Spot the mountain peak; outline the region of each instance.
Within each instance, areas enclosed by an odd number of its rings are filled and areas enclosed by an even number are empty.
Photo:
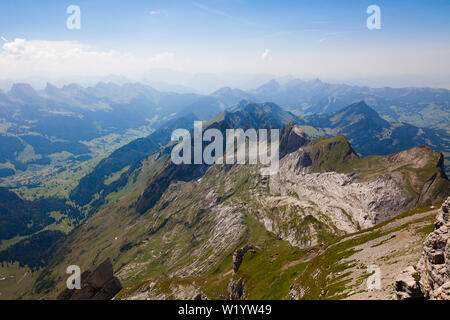
[[[280,128],[290,122],[298,123],[300,121],[296,116],[289,112],[284,110],[276,104],[268,102],[264,103],[257,103],[242,99],[240,103],[228,109],[225,114],[225,118],[227,119],[237,127],[241,126],[246,128],[247,126],[257,128],[261,127],[262,125]]]
[[[279,90],[281,86],[280,86],[279,82],[274,79],[272,79],[255,90],[259,92],[271,91],[275,91]]]
[[[247,94],[245,92],[239,89],[228,87],[224,87],[214,91],[211,95],[211,96],[220,97],[239,97],[244,96]]]
[[[303,130],[293,122],[289,122],[287,125],[282,127],[280,137],[280,158],[284,157],[285,155],[293,152],[297,150],[304,145],[309,142],[309,140]]]
[[[240,102],[234,105],[229,108],[229,111],[233,112],[238,110],[242,110],[248,107],[248,105],[252,104],[252,102],[246,99],[242,99]]]
[[[10,90],[10,92],[35,92],[35,91],[31,85],[26,83],[14,83]]]
[[[230,87],[224,87],[222,88],[221,88],[213,92],[211,95],[226,94],[232,93],[233,91],[234,90]]]
[[[354,103],[350,105],[343,109],[349,109],[363,111],[372,111],[376,112],[375,110],[368,105],[367,104],[364,100],[361,100],[361,101]]]
[[[271,113],[279,111],[283,109],[277,105],[277,104],[269,102],[261,103],[257,103],[246,99],[242,99],[239,103],[229,109],[232,112],[240,110],[241,111],[252,112],[259,111],[257,112],[262,112]]]
[[[50,94],[57,93],[59,89],[56,86],[49,82],[48,81],[44,90],[45,93]]]
[[[41,98],[37,92],[35,91],[31,85],[23,83],[15,83],[10,90],[8,94],[9,95],[15,98],[26,102],[32,100],[36,100],[36,99],[40,100]]]
[[[120,86],[113,82],[98,82],[95,87],[95,88],[108,89],[116,89],[120,88]]]
[[[384,127],[388,126],[388,122],[381,118],[377,112],[374,109],[367,105],[365,101],[359,101],[361,102],[354,103],[339,111],[335,112],[330,115],[330,121],[333,126],[343,126],[352,125],[359,122],[363,121],[368,121],[374,124],[379,127]]]

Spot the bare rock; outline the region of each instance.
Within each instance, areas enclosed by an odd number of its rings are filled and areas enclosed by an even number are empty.
[[[435,231],[429,234],[424,243],[422,256],[418,266],[421,278],[420,282],[421,288],[425,297],[431,299],[450,299],[450,243],[449,239],[450,235],[450,221],[449,217],[450,205],[450,196],[442,206],[436,218],[435,225]]]
[[[113,298],[122,288],[122,287],[121,283],[119,279],[115,277],[113,277],[104,284],[95,294],[92,298],[91,300],[109,300]]]
[[[287,126],[282,128],[280,134],[280,158],[284,157],[285,155],[293,152],[297,150],[301,147],[305,145],[309,140],[307,139],[306,135],[298,126],[291,122]]]
[[[113,266],[110,260],[111,259],[107,259],[96,268],[90,275],[87,280],[88,283],[94,288],[99,289],[97,288],[102,288],[109,280],[113,278]]]
[[[195,296],[193,300],[200,301],[205,301],[210,299],[202,292],[201,292],[199,293]]]
[[[110,300],[122,289],[122,285],[120,281],[113,273],[113,266],[109,258],[107,259],[96,268],[93,272],[87,271],[82,274],[81,279],[81,289],[77,290],[71,290],[67,289],[57,297],[60,300]]]
[[[244,300],[244,283],[242,278],[241,278],[237,281],[233,281],[235,280],[231,279],[228,287],[229,297],[230,300]]]
[[[397,278],[395,282],[396,298],[398,300],[418,300],[424,298],[422,291],[421,292],[418,276],[419,278],[419,274],[411,265],[404,270],[402,272]]]
[[[434,299],[439,300],[450,300],[450,280],[443,285],[438,288],[434,293]]]
[[[312,160],[309,154],[303,150],[300,149],[298,152],[298,159],[295,167],[297,170],[300,169],[310,167],[312,164]]]
[[[303,288],[292,284],[290,288],[289,296],[290,300],[298,300],[302,299],[305,294],[305,292]]]

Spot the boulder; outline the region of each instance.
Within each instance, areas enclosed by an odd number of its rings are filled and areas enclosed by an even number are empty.
[[[395,283],[396,297],[397,300],[418,300],[424,298],[423,294],[420,288],[419,280],[418,278],[419,274],[411,265],[404,270],[402,272],[396,279]]]
[[[202,292],[201,292],[199,293],[195,296],[193,300],[200,301],[205,301],[210,299]]]
[[[81,277],[81,289],[77,290],[75,289],[71,290],[67,289],[57,297],[60,300],[110,300],[122,289],[122,285],[120,281],[113,273],[113,266],[109,258],[102,263],[93,271],[85,271]]]

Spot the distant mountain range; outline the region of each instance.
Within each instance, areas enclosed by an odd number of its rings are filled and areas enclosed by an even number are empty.
[[[434,149],[446,152],[450,152],[450,141],[448,132],[444,130],[428,128],[421,128],[407,123],[389,122],[379,116],[377,112],[363,101],[350,105],[338,111],[326,114],[306,116],[301,123],[307,126],[305,130],[311,129],[311,131],[320,130],[327,135],[332,136],[339,134],[343,134],[348,137],[357,152],[364,156],[377,154],[383,155],[408,149],[418,145],[426,145]]]
[[[2,175],[9,175],[17,171],[23,171],[30,165],[45,165],[50,163],[49,155],[60,152],[70,152],[76,157],[89,154],[90,150],[83,142],[110,134],[120,134],[127,130],[151,124],[152,128],[158,128],[167,120],[193,113],[198,119],[210,119],[244,99],[256,102],[273,102],[298,116],[336,112],[351,104],[363,100],[377,112],[385,120],[392,122],[403,122],[422,128],[430,146],[439,145],[438,140],[449,133],[450,122],[449,111],[450,91],[444,89],[412,88],[397,89],[389,88],[372,89],[372,88],[324,83],[319,80],[307,81],[292,79],[281,84],[275,80],[270,81],[258,88],[247,92],[239,89],[223,88],[207,96],[191,93],[182,94],[170,92],[161,92],[150,87],[139,83],[118,85],[111,83],[99,83],[93,87],[84,88],[75,84],[57,88],[49,83],[43,91],[36,91],[28,84],[14,84],[9,92],[0,94],[0,163],[11,163],[10,167],[0,168]],[[321,128],[332,126],[340,128],[339,124],[324,124],[324,117],[316,121],[309,117],[306,121]],[[417,129],[403,125],[401,129],[393,130],[397,133],[403,132],[409,134]],[[384,136],[389,134],[388,124],[377,119],[377,127],[385,129]],[[19,154],[25,151],[29,154],[27,146],[34,149],[31,157],[19,158]],[[429,129],[443,130],[443,132],[431,131]]]
[[[211,126],[211,121],[221,128],[259,127],[265,125],[281,128],[290,123],[295,123],[307,133],[312,132],[311,136],[316,136],[326,135],[331,137],[342,134],[348,137],[355,151],[362,156],[375,155],[384,155],[405,150],[420,145],[427,145],[436,150],[450,151],[450,146],[443,132],[432,129],[423,129],[411,125],[398,123],[390,123],[382,118],[363,101],[351,105],[337,112],[323,115],[312,115],[304,118],[300,118],[273,103],[258,104],[243,100],[206,123]],[[76,188],[71,192],[71,199],[83,206],[95,199],[95,195],[100,194],[102,199],[118,188],[117,184],[123,183],[141,160],[152,154],[169,142],[172,130],[179,128],[191,128],[196,117],[192,115],[172,120],[146,138],[139,139],[117,150],[98,164],[91,173],[84,177]],[[122,174],[121,179],[108,186],[104,185],[104,180],[131,165],[131,169]],[[153,196],[158,194],[152,191]]]
[[[384,118],[390,121],[405,122],[421,127],[428,127],[448,129],[450,125],[448,114],[450,110],[450,91],[446,89],[416,88],[373,88],[325,83],[319,80],[305,81],[296,79],[280,84],[275,79],[250,92],[263,101],[272,101],[289,110],[295,111],[299,114],[318,114],[335,112],[353,103],[363,100],[372,107]]]

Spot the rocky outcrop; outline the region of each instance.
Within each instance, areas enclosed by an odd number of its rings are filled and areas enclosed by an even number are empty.
[[[90,271],[85,271],[81,277],[81,289],[77,290],[76,289],[72,290],[67,289],[57,298],[60,300],[111,300],[122,288],[120,280],[113,275],[113,266],[109,258],[107,259],[92,272]]]
[[[289,295],[290,300],[298,300],[302,299],[305,293],[302,287],[301,287],[297,285],[292,284],[290,288]]]
[[[238,273],[237,272],[239,268],[242,263],[244,257],[247,252],[251,250],[254,250],[255,248],[253,245],[249,244],[239,249],[234,253],[233,258],[233,267],[234,273]]]
[[[423,206],[428,203],[428,199],[438,199],[445,200],[445,198],[448,194],[449,187],[447,174],[445,174],[444,159],[443,153],[442,155],[441,153],[435,166],[435,173],[425,181],[424,185],[420,191],[420,195],[418,200],[418,204]],[[428,148],[423,146],[419,146],[414,149],[422,149],[426,150]]]
[[[424,243],[424,249],[421,260],[418,265],[418,269],[420,272],[420,282],[421,288],[425,297],[431,299],[441,299],[450,300],[450,243],[449,239],[450,235],[450,221],[449,217],[450,207],[450,196],[444,203],[436,218],[435,229],[426,239]]]
[[[395,282],[395,286],[396,294],[395,298],[398,300],[420,300],[424,298],[424,296],[421,290],[419,282],[419,274],[411,265],[404,270],[402,272],[397,278]]]
[[[243,300],[245,299],[244,292],[244,283],[242,278],[240,278],[240,279],[236,281],[232,279],[231,279],[229,284],[228,287],[229,299],[232,300]]]
[[[307,138],[305,133],[297,126],[291,122],[287,126],[282,128],[280,134],[280,143],[279,148],[280,152],[279,157],[282,158],[287,154],[291,153],[297,150],[309,142]]]
[[[207,296],[203,293],[201,292],[199,293],[195,296],[193,300],[200,301],[204,301],[209,300]]]
[[[395,298],[401,300],[415,299],[422,298],[436,300],[450,300],[450,221],[449,217],[450,207],[450,196],[444,203],[438,213],[435,223],[435,230],[427,236],[424,242],[422,256],[417,266],[417,270],[410,266],[401,273],[398,277],[395,284],[396,293]]]

